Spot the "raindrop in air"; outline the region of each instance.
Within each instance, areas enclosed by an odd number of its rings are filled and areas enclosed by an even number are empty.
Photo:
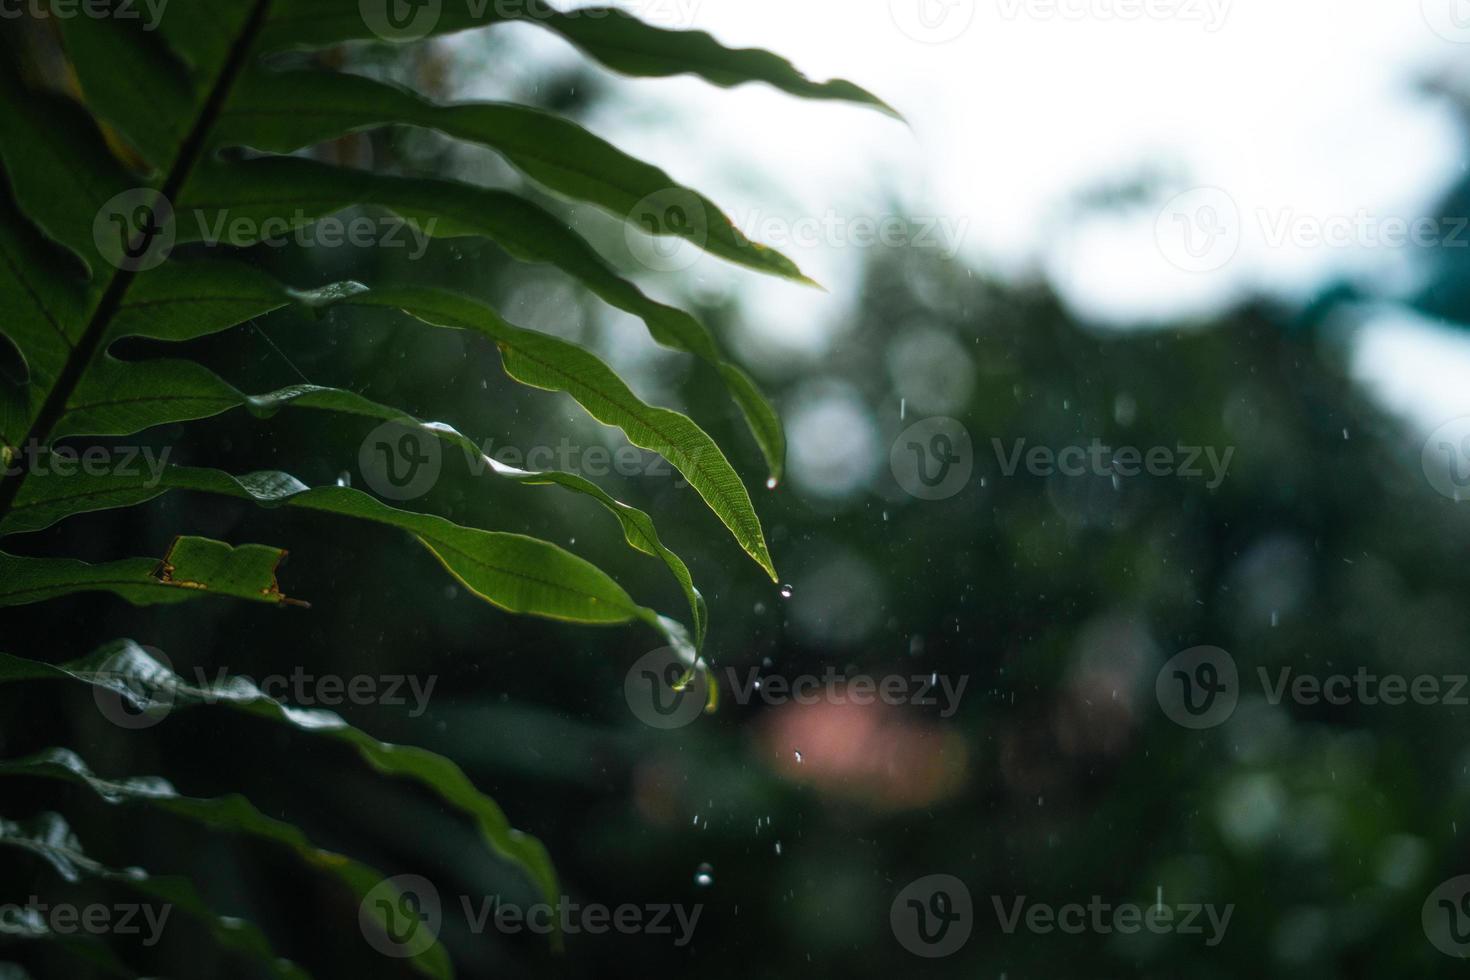
[[[714,880],[713,875],[713,867],[708,863],[701,863],[696,870],[694,878],[695,884],[700,887],[708,887],[712,885]]]
[[[340,487],[351,487],[351,477],[350,473],[346,471],[342,471],[339,475],[336,481],[336,485]]]
[[[795,761],[799,764],[803,762],[803,756],[801,750],[795,750],[794,755]]]

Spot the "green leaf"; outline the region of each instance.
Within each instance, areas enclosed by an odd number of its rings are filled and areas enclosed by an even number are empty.
[[[253,0],[211,0],[207,3],[171,4],[157,22],[156,31],[180,59],[191,68],[196,85],[202,92],[220,72],[226,62],[231,49],[241,35],[254,6]]]
[[[274,573],[286,552],[260,545],[244,545],[233,548],[217,541],[183,536],[176,539],[164,559],[136,558],[91,565],[74,559],[14,556],[0,552],[0,607],[30,604],[82,592],[103,591],[113,593],[138,606],[175,603],[203,597],[222,597],[277,604],[293,602],[279,592]]]
[[[239,261],[224,259],[169,261],[137,279],[110,322],[106,344],[128,336],[180,342],[216,333],[289,305],[295,298],[287,286],[262,270]]]
[[[0,400],[0,444],[8,450],[17,447],[24,439],[48,391],[54,385],[69,356],[78,326],[86,317],[85,283],[59,258],[57,247],[48,242],[20,215],[7,195],[0,189],[0,311],[0,331],[24,361],[25,374],[5,380],[4,398]]]
[[[152,499],[170,490],[192,490],[248,500],[265,507],[283,504],[307,489],[299,480],[283,472],[263,472],[237,477],[215,470],[168,466],[155,477],[151,474],[90,473],[80,472],[67,476],[50,473],[37,473],[28,479],[15,505],[0,523],[0,535],[29,532],[47,528],[69,516],[137,505]]]
[[[275,574],[286,554],[283,550],[259,545],[232,546],[206,538],[180,535],[173,543],[157,575],[165,583],[180,588],[211,592],[221,596],[280,604],[292,602],[281,593]]]
[[[701,648],[707,629],[707,608],[683,560],[662,543],[650,515],[617,500],[583,476],[557,471],[532,472],[509,467],[484,454],[475,442],[445,423],[427,423],[348,391],[304,385],[294,386],[262,396],[247,397],[190,362],[161,361],[127,365],[139,394],[128,405],[128,423],[113,425],[89,409],[78,417],[96,421],[90,426],[69,416],[60,423],[67,433],[104,431],[123,436],[155,424],[195,417],[184,408],[220,411],[242,405],[263,418],[287,407],[324,410],[394,422],[462,450],[468,461],[500,478],[525,485],[554,485],[593,498],[618,520],[628,544],[640,552],[662,560],[680,586],[690,607],[697,648]],[[177,468],[145,473],[141,466],[131,475],[89,473],[83,470],[64,476],[47,471],[31,474],[8,514],[0,522],[0,536],[42,529],[71,514],[135,505],[171,489],[211,490],[239,495],[234,480],[223,474]],[[260,503],[275,504],[304,487],[286,474],[256,475],[246,480],[251,497]],[[188,378],[202,379],[203,389],[191,387]],[[149,401],[148,393],[165,393]],[[192,391],[198,398],[179,398]]]
[[[555,872],[542,844],[535,838],[511,827],[507,818],[494,801],[480,793],[455,762],[420,748],[381,742],[346,724],[340,717],[328,711],[291,708],[263,694],[248,680],[236,677],[224,683],[196,687],[189,684],[131,641],[119,641],[85,658],[58,666],[0,653],[0,683],[28,680],[76,680],[117,693],[144,710],[160,699],[175,709],[209,705],[220,705],[350,746],[374,771],[412,781],[436,795],[451,807],[473,820],[488,848],[524,871],[548,902],[555,903],[560,893]]]
[[[382,889],[385,878],[379,871],[339,854],[318,848],[296,826],[267,816],[239,794],[216,798],[192,798],[180,795],[162,779],[112,781],[95,778],[74,754],[67,754],[21,760],[15,770],[0,763],[0,774],[39,776],[70,781],[86,786],[108,804],[138,803],[196,822],[212,829],[247,835],[283,846],[309,867],[332,876],[346,886],[360,902],[376,890]],[[43,826],[40,834],[15,834],[3,838],[4,842],[26,847],[47,858],[63,877],[80,876],[86,858],[62,819],[54,815]],[[188,881],[134,877],[128,882],[137,890],[171,900],[198,899]],[[436,940],[410,960],[419,973],[442,980],[454,977],[448,954]],[[385,920],[375,903],[365,903],[364,907],[382,924]],[[200,915],[211,915],[199,901]],[[122,872],[117,880],[126,880],[131,872]],[[8,822],[0,822],[0,827],[15,827]]]
[[[249,956],[273,976],[300,980],[309,980],[310,975],[291,961],[276,956],[266,936],[252,922],[219,915],[210,908],[187,878],[174,876],[155,876],[135,867],[124,870],[110,868],[87,856],[73,831],[59,814],[43,813],[24,824],[0,818],[0,845],[26,850],[42,858],[68,883],[92,878],[114,883],[178,909],[201,921],[219,946]],[[156,799],[174,792],[164,780],[150,778],[109,781],[96,778],[76,754],[66,749],[50,749],[23,759],[0,762],[0,775],[57,779],[86,785],[110,803],[128,799]]]
[[[751,557],[776,581],[776,575],[759,521],[746,489],[715,442],[685,415],[644,404],[606,365],[586,351],[563,340],[510,325],[487,306],[451,293],[408,287],[348,296],[338,304],[401,308],[427,323],[480,333],[492,339],[500,349],[508,375],[534,387],[569,393],[599,422],[621,428],[631,443],[662,455],[682,473]],[[305,407],[328,407],[384,417],[371,403],[326,389],[299,388],[261,400],[247,399],[207,369],[187,361],[150,361],[126,363],[104,358],[89,372],[56,428],[57,436],[84,434],[127,435],[165,422],[209,417],[244,403],[265,413],[284,403],[300,400]],[[583,490],[582,482],[562,483]]]
[[[589,7],[561,13],[540,0],[526,0],[525,4],[445,3],[423,33],[437,35],[513,20],[535,23],[558,33],[605,66],[623,74],[656,77],[693,74],[724,88],[751,82],[763,82],[799,97],[853,102],[867,105],[896,116],[896,112],[875,96],[847,81],[816,82],[806,77],[783,58],[760,49],[727,49],[704,31],[661,30],[613,7]],[[344,41],[377,37],[362,15],[334,0],[277,0],[261,41],[261,50],[327,46]]]
[[[74,102],[53,94],[26,90],[7,67],[0,66],[0,157],[19,210],[51,240],[66,247],[81,260],[92,274],[105,282],[114,271],[98,251],[93,226],[105,202],[138,185],[115,160],[92,119]],[[74,337],[80,333],[81,322],[63,324],[64,332]]]
[[[172,57],[157,36],[143,30],[142,24],[114,17],[74,16],[57,18],[88,107],[99,117],[113,125],[157,172],[165,168],[177,155],[204,96],[193,91],[187,72]]]
[[[438,517],[394,509],[357,490],[343,487],[308,489],[282,473],[260,474],[238,480],[215,470],[165,470],[175,488],[201,490],[262,504],[278,504],[371,522],[410,532],[471,593],[509,612],[577,623],[611,625],[642,621],[654,629],[692,665],[698,653],[680,624],[636,603],[610,576],[589,562],[549,542],[522,535],[467,528]],[[138,605],[178,602],[195,598],[220,597],[283,604],[297,603],[281,593],[273,574],[285,552],[252,544],[234,549],[203,539],[182,537],[163,560],[137,558],[92,565],[69,559],[19,557],[0,552],[0,606],[28,604],[80,592],[107,591]],[[93,501],[148,499],[163,491],[143,485],[105,488]],[[66,480],[101,479],[78,474]]]
[[[243,404],[245,397],[207,368],[192,361],[159,359],[127,363],[106,356],[95,362],[74,391],[53,431],[54,438],[82,435],[116,436],[133,434],[165,423],[209,418]]]
[[[218,145],[242,145],[285,154],[356,131],[397,123],[434,129],[458,139],[478,143],[499,152],[537,183],[568,198],[592,203],[623,221],[642,227],[638,210],[649,198],[669,199],[696,211],[685,223],[654,222],[654,234],[677,235],[732,263],[801,282],[812,284],[794,263],[779,252],[750,241],[710,199],[678,183],[664,171],[628,155],[573,122],[539,110],[504,103],[460,103],[438,106],[398,87],[347,73],[319,71],[255,72],[242,78],[214,133]]]
[[[413,287],[393,287],[343,300],[346,305],[397,307],[426,323],[481,333],[498,343],[507,374],[525,384],[570,395],[602,424],[619,427],[632,444],[662,455],[683,474],[745,551],[776,581],[777,577],[758,518],[747,491],[721,450],[703,430],[681,413],[644,404],[606,365],[589,353],[561,339],[512,326],[489,307],[474,300],[442,291]]]
[[[268,222],[298,227],[364,201],[388,209],[417,224],[423,233],[437,237],[487,237],[521,261],[551,264],[573,277],[610,305],[642,319],[658,344],[693,354],[719,368],[767,460],[771,479],[781,479],[785,449],[779,418],[746,374],[725,361],[708,330],[693,315],[649,298],[633,283],[619,275],[583,238],[538,206],[513,194],[449,181],[393,177],[334,167],[299,158],[269,158],[201,167],[178,205],[180,241],[218,241],[242,247],[256,243]]]
[[[528,0],[523,19],[545,24],[604,65],[622,74],[644,77],[668,77],[692,73],[717,86],[729,88],[752,82],[763,82],[786,93],[808,99],[850,102],[875,108],[895,118],[901,118],[895,109],[865,89],[845,80],[814,81],[795,68],[787,59],[763,49],[728,49],[705,31],[675,30],[652,27],[627,12],[613,7],[583,8],[575,12],[557,13],[540,0]]]

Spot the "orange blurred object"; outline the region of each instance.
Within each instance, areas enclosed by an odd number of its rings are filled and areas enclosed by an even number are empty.
[[[878,702],[859,706],[846,700],[840,686],[831,689],[833,696],[811,704],[788,703],[775,709],[769,722],[761,727],[757,741],[773,769],[786,780],[811,786],[823,794],[887,811],[925,807],[955,794],[966,782],[969,748],[956,731],[914,717],[911,710]]]

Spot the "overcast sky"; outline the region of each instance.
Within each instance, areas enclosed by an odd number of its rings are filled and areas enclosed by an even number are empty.
[[[1249,291],[1301,298],[1340,273],[1367,275],[1387,293],[1412,289],[1419,246],[1403,241],[1412,234],[1450,236],[1454,229],[1422,227],[1441,195],[1467,166],[1464,137],[1449,106],[1421,91],[1425,79],[1460,76],[1470,61],[1470,0],[638,0],[626,4],[651,22],[709,30],[727,44],[776,49],[813,77],[845,76],[875,91],[904,113],[912,128],[870,112],[789,98],[758,85],[722,91],[692,79],[611,81],[629,92],[591,125],[716,198],[746,231],[784,227],[794,240],[777,243],[833,290],[832,295],[756,280],[702,257],[688,273],[712,283],[732,283],[762,314],[751,327],[776,348],[817,357],[840,331],[848,291],[865,252],[851,243],[855,220],[903,216],[909,235],[927,234],[982,268],[1008,276],[1047,275],[1081,318],[1119,329],[1211,313]],[[1452,362],[1453,342],[1426,358],[1423,333],[1398,328],[1396,338],[1375,338],[1375,358],[1421,372]],[[1133,187],[1148,193],[1109,211],[1082,207],[1085,196]],[[1460,378],[1443,372],[1417,380],[1470,410]],[[526,33],[550,57],[575,57],[560,41]],[[823,222],[814,244],[799,242],[802,218]]]

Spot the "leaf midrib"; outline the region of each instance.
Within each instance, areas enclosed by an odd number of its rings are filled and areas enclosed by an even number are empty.
[[[697,456],[678,447],[676,441],[656,419],[658,410],[651,406],[635,407],[583,377],[575,376],[551,362],[530,353],[524,348],[514,344],[506,344],[519,356],[537,365],[546,371],[587,390],[614,408],[636,419],[664,443],[664,448],[653,450],[668,458],[670,451],[678,456],[694,474],[713,489],[718,486],[718,482]],[[757,528],[752,528],[747,520],[736,513],[736,518],[746,539],[739,542],[749,550],[755,547],[754,541],[761,536]],[[678,461],[670,459],[677,467]]]
[[[171,201],[179,197],[186,181],[208,146],[208,135],[221,115],[231,90],[243,71],[255,45],[256,39],[266,23],[271,0],[255,0],[250,16],[230,47],[227,57],[202,108],[194,120],[161,188],[163,199]],[[85,373],[103,347],[111,324],[136,276],[134,271],[120,269],[113,274],[81,337],[72,347],[72,351],[46,398],[36,419],[21,445],[44,444],[67,411],[68,402]],[[0,480],[0,519],[8,512],[27,476],[23,467],[19,472]]]

